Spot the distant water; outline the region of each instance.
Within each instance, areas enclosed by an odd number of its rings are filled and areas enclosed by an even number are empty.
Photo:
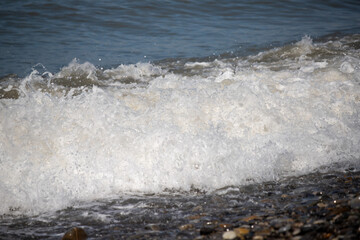
[[[194,58],[232,54],[243,55],[255,54],[259,51],[299,40],[306,34],[314,38],[320,38],[326,35],[337,35],[360,32],[360,4],[358,0],[336,0],[324,1],[320,0],[248,1],[219,1],[215,0],[193,1],[143,1],[91,1],[87,0],[41,1],[24,0],[20,1],[2,0],[0,10],[0,75],[13,74],[24,76],[30,73],[33,66],[39,63],[43,64],[49,72],[57,72],[74,58],[78,58],[81,62],[88,61],[97,66],[108,68],[124,64],[182,58]]]
[[[17,215],[35,215],[41,213],[49,213],[79,204],[92,205],[93,201],[138,195],[142,201],[146,201],[146,194],[212,192],[222,188],[280,180],[289,176],[358,168],[360,164],[360,5],[355,1],[115,1],[2,1],[0,11],[0,192],[1,199],[0,212],[4,223]],[[24,220],[30,227],[33,219],[29,217]]]

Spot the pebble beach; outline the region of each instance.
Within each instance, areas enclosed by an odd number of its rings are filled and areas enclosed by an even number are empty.
[[[44,215],[30,217],[22,216],[14,217],[10,222],[8,217],[4,216],[0,219],[0,223],[2,235],[0,239],[61,239],[65,240],[96,239],[246,239],[260,240],[269,239],[359,239],[360,233],[360,197],[359,193],[360,179],[360,172],[353,169],[344,172],[316,173],[258,184],[251,184],[241,187],[231,187],[218,190],[212,193],[204,193],[195,189],[190,193],[169,193],[161,195],[151,194],[147,196],[123,196],[116,199],[99,201],[96,205],[72,207],[56,212],[56,217],[51,217]],[[64,234],[69,231],[84,231],[86,235]]]

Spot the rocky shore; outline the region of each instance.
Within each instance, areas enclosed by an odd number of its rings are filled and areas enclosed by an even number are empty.
[[[190,239],[190,235],[197,239],[251,239],[255,240],[270,239],[360,239],[360,173],[349,171],[345,173],[311,175],[298,178],[291,178],[288,182],[274,183],[268,183],[258,189],[264,193],[259,193],[259,197],[250,205],[245,204],[228,212],[224,212],[218,216],[212,215],[211,219],[205,220],[206,211],[200,211],[200,207],[197,215],[188,216],[188,224],[179,226],[181,232],[177,235],[176,239]]]
[[[295,240],[306,239],[360,239],[360,172],[352,168],[346,171],[338,172],[314,173],[270,182],[249,184],[241,187],[229,187],[210,193],[204,193],[195,189],[190,193],[169,192],[165,194],[129,195],[90,203],[80,204],[51,214],[28,217],[24,216],[10,218],[6,216],[0,217],[0,239],[62,239],[66,240],[101,239],[239,239],[243,240],[282,239],[291,239]]]
[[[243,240],[250,239],[256,240],[271,239],[291,239],[295,240],[306,239],[360,239],[360,172],[351,169],[345,172],[316,173],[290,178],[280,181],[267,182],[262,184],[252,184],[241,188],[231,187],[219,190],[211,194],[197,193],[197,197],[189,197],[186,201],[185,197],[150,197],[150,204],[142,213],[136,214],[131,218],[123,219],[120,225],[112,225],[112,227],[91,233],[94,239],[239,239]]]

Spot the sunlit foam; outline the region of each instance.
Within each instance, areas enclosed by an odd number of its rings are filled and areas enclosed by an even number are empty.
[[[18,87],[21,96],[16,99],[0,99],[0,195],[3,196],[0,213],[16,212],[33,213],[63,208],[75,201],[97,199],[124,192],[160,192],[169,189],[189,191],[193,187],[208,191],[228,186],[278,179],[288,175],[303,174],[334,163],[349,162],[358,164],[360,156],[360,137],[359,114],[360,107],[359,66],[359,50],[345,48],[340,52],[321,57],[313,52],[330,52],[334,43],[315,44],[308,38],[304,38],[301,42],[241,59],[220,59],[210,62],[187,62],[184,67],[185,74],[147,63],[124,65],[102,72],[90,63],[72,62],[58,73],[44,77],[35,71],[24,79]],[[73,83],[77,76],[87,83]],[[130,82],[121,81],[126,78],[138,80]]]

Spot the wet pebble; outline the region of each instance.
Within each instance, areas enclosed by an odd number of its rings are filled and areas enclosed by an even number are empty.
[[[316,205],[320,208],[324,208],[328,206],[328,205],[321,202]]]
[[[154,231],[160,231],[160,226],[153,224],[151,224],[150,227],[151,230]]]
[[[195,227],[191,224],[185,224],[183,225],[182,225],[178,228],[182,231],[188,230],[193,228]]]
[[[289,224],[286,225],[282,227],[278,230],[280,233],[289,231],[291,229],[291,225]]]
[[[254,215],[250,216],[249,216],[242,219],[242,221],[249,222],[250,222],[257,220],[261,220],[262,218],[258,216]]]
[[[232,230],[236,233],[236,235],[239,237],[245,235],[246,235],[250,232],[249,228],[239,227],[241,228],[236,228]]]
[[[201,206],[197,206],[192,209],[193,212],[202,211],[203,209],[203,207]]]
[[[295,228],[292,234],[294,235],[298,235],[301,231],[301,229],[299,228]]]
[[[233,226],[230,224],[222,223],[218,225],[220,226],[218,227],[225,229],[229,229]]]
[[[264,238],[264,237],[259,235],[255,235],[252,239],[253,240],[263,240]]]
[[[230,239],[235,239],[237,236],[235,232],[233,231],[227,231],[223,233],[222,238],[224,239],[228,239],[232,240]]]
[[[256,231],[256,235],[262,236],[266,236],[271,234],[272,230],[269,228],[266,228]]]
[[[83,240],[87,239],[87,235],[85,231],[81,228],[77,227],[74,227],[65,233],[62,239],[63,240]]]
[[[201,218],[205,215],[192,215],[187,218],[190,220],[196,220]]]
[[[360,196],[359,196],[355,198],[350,201],[350,204],[351,208],[356,209],[360,209]]]
[[[324,220],[317,220],[313,222],[313,224],[318,225],[320,225],[326,223],[326,221]]]
[[[209,235],[215,232],[215,229],[213,228],[208,227],[204,227],[200,229],[200,235]]]

